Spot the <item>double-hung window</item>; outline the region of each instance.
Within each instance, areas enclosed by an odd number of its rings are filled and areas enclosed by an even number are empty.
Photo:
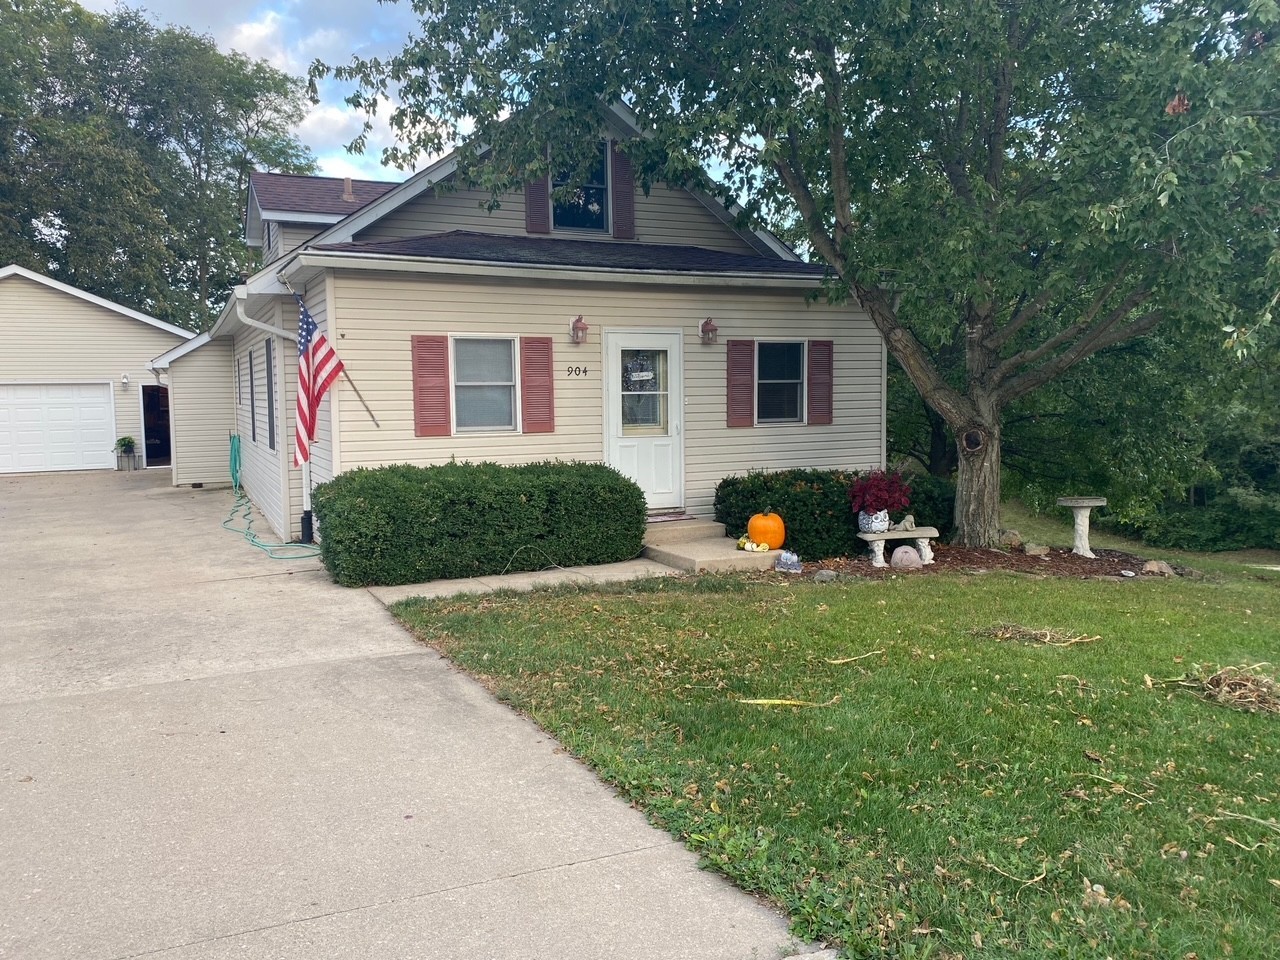
[[[761,342],[757,343],[756,416],[758,423],[797,423],[804,421],[805,369],[805,344],[801,342]]]
[[[416,437],[447,437],[455,434],[508,432],[529,434],[554,432],[554,349],[551,337],[482,337],[435,334],[411,336],[414,430]]]
[[[465,337],[453,339],[453,395],[455,422],[457,431],[516,430],[515,340],[511,339],[486,339]]]
[[[834,403],[834,343],[830,340],[730,340],[727,344],[727,426],[734,427],[779,424],[829,425],[833,423]]]

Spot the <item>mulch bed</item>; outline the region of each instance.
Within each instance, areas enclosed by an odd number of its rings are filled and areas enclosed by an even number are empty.
[[[873,578],[903,575],[926,575],[934,573],[982,573],[997,571],[1052,577],[1129,579],[1124,570],[1141,577],[1145,559],[1125,552],[1095,548],[1096,560],[1081,557],[1064,548],[1052,548],[1045,556],[1030,556],[1020,551],[968,548],[934,543],[934,563],[916,571],[873,567],[868,557],[836,558],[803,564],[804,574],[811,576],[819,570],[831,570],[840,575]],[[1194,571],[1174,565],[1175,572],[1182,576],[1195,576]]]

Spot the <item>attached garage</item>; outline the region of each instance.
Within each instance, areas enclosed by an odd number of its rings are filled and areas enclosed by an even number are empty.
[[[0,268],[0,474],[71,470],[116,469],[119,463],[114,447],[119,437],[134,437],[138,455],[128,461],[127,466],[168,466],[170,461],[167,382],[149,366],[151,358],[190,339],[193,333],[20,267]]]

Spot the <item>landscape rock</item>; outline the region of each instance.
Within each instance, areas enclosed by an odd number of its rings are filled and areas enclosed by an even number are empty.
[[[1023,541],[1019,532],[1011,529],[1009,530],[1001,530],[999,536],[999,541],[1001,545],[1007,549],[1016,550],[1023,548]]]
[[[1142,573],[1146,575],[1159,575],[1167,577],[1172,577],[1177,575],[1173,569],[1167,562],[1158,560],[1149,560],[1143,566]]]
[[[838,575],[834,570],[823,569],[816,572],[813,577],[814,581],[820,583],[828,583],[833,582],[837,579]]]
[[[1051,552],[1048,546],[1039,545],[1032,543],[1027,543],[1023,545],[1023,552],[1029,556],[1046,556]]]
[[[923,563],[919,554],[913,547],[903,545],[896,548],[891,556],[890,565],[893,569],[908,570],[914,570],[923,568]]]

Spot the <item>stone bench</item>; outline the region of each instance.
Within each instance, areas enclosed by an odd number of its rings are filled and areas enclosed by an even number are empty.
[[[917,527],[911,530],[891,530],[880,533],[868,533],[860,532],[856,535],[869,544],[873,567],[881,568],[889,566],[884,559],[884,541],[889,540],[913,540],[923,564],[931,564],[933,560],[933,552],[931,548],[930,540],[939,536],[938,530],[933,527]]]

